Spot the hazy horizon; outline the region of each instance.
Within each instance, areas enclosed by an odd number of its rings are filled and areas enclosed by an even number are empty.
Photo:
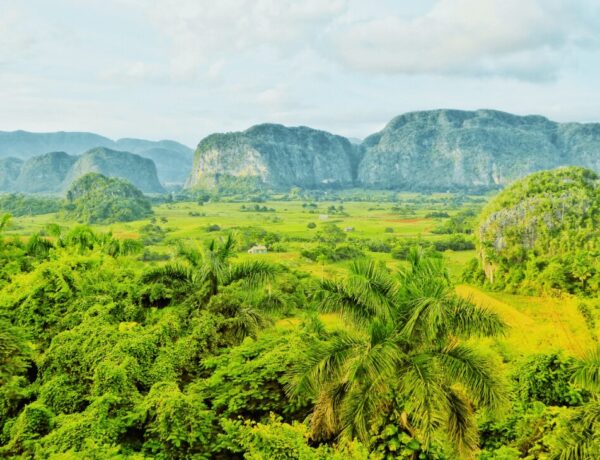
[[[538,114],[556,121],[600,122],[600,91],[596,88],[600,70],[600,5],[592,1],[447,0],[411,2],[340,0],[323,1],[227,0],[218,3],[188,0],[161,0],[146,2],[139,0],[58,0],[54,2],[0,0],[0,96],[3,102],[0,121],[1,131],[23,130],[36,132],[86,131],[112,138],[172,139],[194,147],[202,137],[213,132],[238,131],[258,123],[279,123],[289,126],[304,125],[359,139],[382,128],[392,117],[409,111],[445,108],[468,110],[487,108],[523,115]]]

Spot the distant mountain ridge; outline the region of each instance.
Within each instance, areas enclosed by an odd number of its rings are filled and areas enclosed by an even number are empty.
[[[175,184],[183,184],[190,174],[193,157],[193,150],[183,144],[170,140],[153,141],[133,138],[123,138],[115,141],[97,134],[85,132],[64,132],[36,133],[24,131],[18,131],[8,132],[0,131],[0,158],[16,158],[24,160],[51,152],[63,152],[70,155],[80,155],[94,148],[102,147],[117,151],[126,151],[153,160],[156,165],[159,179],[164,185]]]
[[[117,151],[102,147],[89,150],[80,156],[70,155],[64,152],[52,152],[32,157],[25,161],[13,158],[0,159],[0,191],[9,192],[53,194],[62,194],[79,178],[89,173],[98,173],[108,177],[122,178],[128,181],[145,193],[163,193],[164,189],[159,182],[155,165],[152,160],[129,152]],[[14,177],[7,179],[9,171]]]
[[[558,123],[541,116],[520,116],[493,110],[468,111],[441,109],[403,114],[390,121],[383,130],[368,137],[359,145],[352,145],[348,139],[311,128],[265,124],[252,127],[245,131],[211,135],[203,139],[196,148],[192,173],[186,184],[187,188],[216,186],[220,178],[227,176],[239,180],[253,178],[270,188],[288,188],[292,186],[308,188],[355,187],[424,191],[482,191],[501,187],[534,171],[573,165],[600,171],[600,123]]]
[[[60,132],[56,133],[0,132],[0,191],[21,190],[29,192],[63,189],[73,175],[70,168],[84,172],[98,172],[127,179],[146,192],[161,191],[163,187],[155,184],[150,165],[138,160],[131,162],[129,157],[120,162],[116,153],[101,161],[99,156],[92,162],[75,157],[98,147],[117,152],[123,151],[151,160],[161,184],[185,184],[186,188],[221,188],[242,183],[277,190],[299,187],[307,189],[360,187],[378,189],[421,191],[483,191],[500,188],[535,171],[552,169],[562,166],[582,166],[600,173],[600,123],[558,123],[537,115],[523,116],[492,110],[469,111],[440,109],[406,113],[392,119],[382,130],[367,137],[362,142],[304,126],[292,127],[268,123],[253,126],[244,131],[212,134],[201,140],[194,154],[188,147],[173,141],[152,141],[124,137],[116,141],[91,133]],[[70,175],[62,175],[68,165]],[[63,177],[61,184],[57,186],[57,177]],[[137,173],[133,164],[141,166]]]

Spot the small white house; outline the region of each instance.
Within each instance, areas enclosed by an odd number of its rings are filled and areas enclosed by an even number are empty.
[[[354,232],[355,228],[353,227],[346,227],[345,230],[347,232]]]
[[[322,214],[318,216],[321,221],[327,221],[329,218],[330,217],[326,214]]]
[[[255,245],[247,251],[250,254],[266,254],[268,251],[266,246],[262,245]]]

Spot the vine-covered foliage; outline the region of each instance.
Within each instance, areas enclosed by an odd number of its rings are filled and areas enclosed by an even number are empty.
[[[484,208],[477,231],[480,260],[479,267],[473,266],[469,275],[472,280],[478,278],[477,271],[483,270],[490,285],[529,293],[550,292],[564,292],[590,294],[597,292],[600,287],[600,179],[596,173],[579,167],[569,167],[536,173],[516,182],[503,191]]]

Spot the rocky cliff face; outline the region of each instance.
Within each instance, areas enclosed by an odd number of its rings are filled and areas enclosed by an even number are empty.
[[[52,152],[31,158],[24,163],[13,185],[13,191],[25,193],[57,193],[61,191],[63,181],[68,172],[76,161],[77,157],[68,154],[64,152]]]
[[[91,150],[80,156],[70,169],[66,175],[62,185],[62,189],[66,190],[72,182],[88,173],[98,173],[108,177],[116,177],[124,179],[130,182],[144,193],[160,193],[164,191],[158,179],[155,165],[152,160],[127,152],[116,151],[105,148],[97,148]]]
[[[368,137],[362,144],[365,153],[359,167],[357,182],[369,187],[413,190],[488,189],[502,186],[535,171],[570,165],[584,166],[600,171],[600,124],[559,124],[539,116],[518,116],[496,111],[482,110],[472,112],[452,110],[436,110],[434,111],[408,113],[395,118],[380,132]]]
[[[258,125],[242,133],[215,134],[204,139],[198,146],[192,174],[187,183],[188,187],[201,186],[215,186],[220,176],[257,177],[266,184],[280,187],[299,186],[308,188],[338,186],[357,186],[404,190],[433,191],[459,190],[463,191],[499,188],[532,172],[564,166],[581,166],[600,171],[600,124],[555,123],[541,116],[519,116],[492,110],[464,111],[450,109],[408,113],[395,118],[381,131],[368,137],[358,146],[338,136],[306,128],[288,128],[278,125]]]
[[[288,188],[294,186],[308,188],[352,186],[357,164],[356,149],[343,137],[305,127],[288,128],[281,125],[264,124],[255,126],[243,132],[211,135],[201,141],[196,151],[192,173],[186,184],[190,188],[201,186],[215,186],[222,176],[242,178],[257,178],[268,186],[278,188]]]

